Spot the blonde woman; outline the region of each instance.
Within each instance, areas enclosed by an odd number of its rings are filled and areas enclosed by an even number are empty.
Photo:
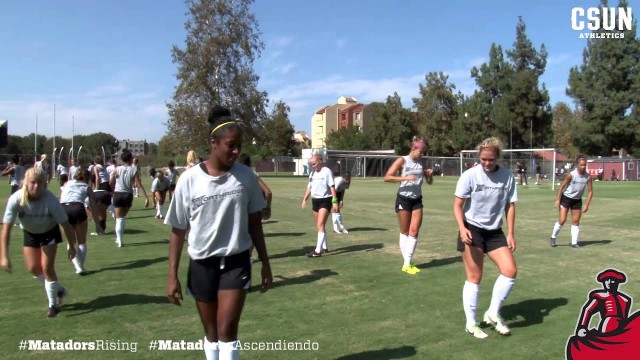
[[[63,298],[66,294],[66,290],[59,282],[54,266],[58,243],[62,242],[61,225],[69,243],[68,257],[72,258],[76,257],[75,235],[72,227],[69,223],[67,215],[55,195],[46,189],[47,176],[42,169],[33,167],[26,171],[23,188],[9,197],[4,216],[2,231],[0,238],[0,268],[11,273],[13,269],[9,254],[9,243],[11,236],[11,230],[15,221],[19,216],[24,237],[23,253],[27,269],[44,286],[48,301],[47,317],[55,317],[58,313]]]
[[[198,164],[198,157],[197,153],[193,150],[190,150],[187,155],[186,162],[186,169],[188,169]]]

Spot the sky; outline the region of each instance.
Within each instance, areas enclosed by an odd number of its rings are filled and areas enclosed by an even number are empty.
[[[588,8],[599,5],[599,0],[529,0],[439,1],[417,0],[333,0],[311,1],[289,0],[258,0],[250,7],[258,20],[260,37],[266,46],[253,67],[260,78],[259,89],[268,93],[271,105],[281,99],[291,108],[290,119],[295,129],[309,132],[314,111],[324,105],[335,104],[340,96],[355,97],[360,103],[381,102],[396,91],[408,109],[429,72],[444,72],[457,89],[470,96],[476,88],[469,70],[487,61],[491,43],[500,44],[504,50],[513,48],[518,17],[523,16],[527,35],[538,50],[543,43],[548,51],[547,68],[541,79],[549,91],[552,105],[561,101],[573,104],[565,93],[570,68],[580,65],[587,40],[579,37],[580,32],[572,29],[571,14],[574,7]],[[9,134],[24,136],[36,131],[42,135],[69,137],[73,134],[90,134],[100,131],[113,134],[116,138],[156,142],[167,133],[167,108],[177,82],[171,56],[173,45],[184,48],[187,5],[178,0],[61,0],[57,1],[3,0],[0,5],[0,118],[9,120]],[[629,6],[640,13],[639,0],[630,0]],[[617,6],[617,0],[610,0],[610,6]]]

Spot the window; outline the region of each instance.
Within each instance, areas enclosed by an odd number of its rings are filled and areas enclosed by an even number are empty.
[[[627,170],[634,170],[635,165],[634,161],[629,161],[627,166]]]
[[[362,114],[358,112],[356,113],[355,114],[355,118],[356,120],[360,120],[360,114]]]
[[[342,120],[346,120],[346,115],[347,114],[343,113],[341,115]]]

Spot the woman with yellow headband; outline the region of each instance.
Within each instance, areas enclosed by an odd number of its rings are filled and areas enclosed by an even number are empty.
[[[424,169],[421,162],[421,157],[426,153],[427,147],[425,142],[421,139],[414,137],[411,146],[411,152],[406,156],[400,157],[391,165],[384,178],[384,182],[401,182],[396,199],[395,210],[397,214],[400,230],[399,243],[404,262],[402,267],[402,271],[410,275],[414,275],[421,271],[419,268],[411,264],[414,252],[417,244],[417,240],[422,222],[423,213],[422,194],[422,186],[423,178],[430,186],[433,181],[433,174],[432,169]]]
[[[587,212],[593,196],[593,192],[592,179],[587,172],[587,158],[583,155],[578,155],[576,162],[576,168],[566,176],[559,187],[555,203],[555,207],[559,207],[559,216],[558,220],[555,224],[550,239],[550,247],[556,247],[556,240],[559,233],[567,218],[569,210],[571,210],[572,219],[571,234],[571,247],[577,249],[582,247],[579,244],[579,237],[580,229],[579,224],[582,214]],[[582,197],[586,186],[588,190],[587,201],[583,208]]]
[[[272,275],[262,228],[261,211],[266,205],[256,175],[247,167],[236,162],[241,151],[242,131],[239,125],[232,117],[228,109],[216,107],[209,114],[208,121],[210,125],[210,154],[207,160],[185,171],[178,180],[164,223],[172,227],[169,248],[169,271],[167,293],[170,302],[180,306],[182,299],[182,288],[178,276],[179,264],[188,229],[188,254],[190,259],[187,276],[187,288],[196,301],[198,312],[205,330],[204,347],[206,359],[238,359],[238,327],[246,296],[250,287],[251,273],[250,247],[254,244],[262,263],[261,292],[267,291],[271,285]]]

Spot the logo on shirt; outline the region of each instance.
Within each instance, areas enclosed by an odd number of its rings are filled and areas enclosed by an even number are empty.
[[[241,194],[245,189],[236,189],[234,190],[228,191],[221,194],[211,195],[206,195],[196,198],[192,199],[192,211],[194,211],[206,203],[210,201],[219,201],[223,200],[226,196]]]
[[[602,284],[602,288],[592,290],[589,294],[587,300],[583,305],[576,327],[575,334],[568,339],[566,346],[566,360],[619,359],[635,359],[640,351],[640,310],[629,316],[633,299],[628,295],[618,290],[619,285],[626,282],[627,278],[625,273],[612,269],[605,269],[597,275],[596,280]],[[600,321],[597,328],[588,329],[592,318],[595,314],[599,315]]]
[[[489,186],[485,186],[484,184],[476,184],[476,187],[475,192],[489,191],[492,190],[507,191],[507,189],[506,185],[493,187]]]

